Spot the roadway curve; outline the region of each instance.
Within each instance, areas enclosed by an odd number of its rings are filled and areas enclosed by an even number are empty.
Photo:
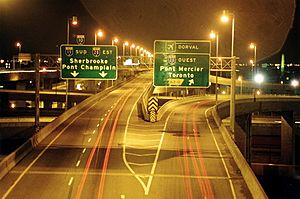
[[[210,101],[194,101],[186,99],[177,103],[156,123],[147,123],[137,117],[136,103],[147,86],[151,81],[151,74],[144,74],[118,89],[95,101],[93,105],[87,107],[67,120],[45,139],[8,174],[0,182],[0,197],[5,198],[120,198],[179,198],[252,198],[246,185],[212,117],[207,111],[214,103]]]

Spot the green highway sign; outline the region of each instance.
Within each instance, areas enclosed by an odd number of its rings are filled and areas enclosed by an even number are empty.
[[[209,87],[210,51],[210,40],[156,40],[154,43],[154,86],[181,87]]]
[[[61,65],[61,79],[94,79],[113,80],[117,80],[117,47],[108,45],[61,45],[60,49]]]

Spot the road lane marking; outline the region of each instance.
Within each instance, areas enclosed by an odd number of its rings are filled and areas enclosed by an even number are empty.
[[[148,156],[153,156],[157,154],[155,153],[150,153],[140,154],[134,153],[126,152],[126,155],[139,156],[139,157]]]
[[[230,185],[232,194],[234,199],[236,199],[236,196],[233,183],[231,179],[231,177],[229,171],[227,167],[221,151],[217,142],[211,126],[208,119],[207,113],[209,109],[211,109],[213,108],[210,108],[206,109],[205,113],[206,121],[207,123],[213,138],[215,144],[217,148],[219,154],[221,158],[223,166],[224,166],[227,176],[229,180]]]
[[[116,132],[117,124],[120,118],[121,113],[123,109],[129,98],[130,97],[135,93],[137,89],[135,88],[136,89],[132,89],[130,93],[127,95],[118,111],[116,117],[115,115],[113,126],[110,135],[109,140],[106,151],[102,167],[102,172],[105,173],[106,173],[108,165],[110,154],[112,146],[115,133]],[[99,185],[98,194],[98,199],[102,199],[104,190],[105,177],[107,177],[104,175],[102,176],[101,176]]]
[[[136,163],[127,161],[128,164],[138,166],[148,166],[153,164],[153,162],[149,163]]]
[[[89,138],[88,141],[88,143],[90,143],[92,139],[93,138]]]
[[[71,177],[68,183],[68,186],[71,186],[73,181],[74,177]]]
[[[141,149],[147,149],[156,148],[160,145],[145,146],[139,145],[124,145],[128,148]]]
[[[148,195],[152,180],[153,176],[157,163],[161,144],[158,145],[158,149],[156,153],[156,157],[153,164],[151,171],[150,177],[149,177],[147,185],[144,183],[140,176],[135,173],[135,172],[128,163],[127,159],[126,158],[126,144],[127,134],[131,134],[132,133],[128,133],[128,131],[130,120],[138,102],[142,96],[143,94],[143,92],[142,92],[132,107],[128,117],[127,119],[124,136],[123,141],[123,159],[124,163],[128,169],[132,174],[140,183],[142,186],[144,190],[145,195]],[[163,132],[161,136],[160,144],[161,143],[162,143],[164,132]]]
[[[237,176],[229,178],[226,176],[204,176],[188,175],[190,176],[175,174],[155,174],[154,177],[163,178],[183,178],[204,179],[223,180],[229,180],[227,179],[236,180],[240,180],[244,178],[241,176]],[[68,172],[64,171],[30,171],[26,174],[31,175],[68,175],[79,176],[83,174],[83,172],[79,171]],[[102,175],[119,177],[117,176],[125,176],[130,177],[133,175],[130,173],[111,173],[93,172],[89,172],[88,176],[100,176]],[[148,176],[149,176],[149,174],[141,173],[136,173],[136,175],[145,177]],[[10,173],[15,174],[20,174],[21,172],[17,171],[13,171]]]
[[[83,155],[86,151],[86,148],[84,148],[82,152]]]
[[[96,130],[94,130],[92,134],[95,134]],[[97,126],[98,128],[99,123]]]
[[[5,199],[11,192],[21,180],[24,176],[29,170],[40,158],[49,148],[65,131],[68,127],[72,125],[74,121],[77,121],[77,119],[94,107],[98,102],[96,102],[86,110],[84,111],[72,120],[71,121],[68,125],[63,128],[60,133],[56,135],[54,139],[42,150],[39,154],[25,169],[21,174],[13,183],[10,187],[5,193],[2,197],[2,199]],[[106,97],[102,98],[102,100],[106,98],[107,98],[108,94]]]
[[[197,124],[196,112],[195,110],[200,106],[198,105],[203,105],[209,103],[206,101],[202,101],[204,102],[199,102],[193,105],[192,114],[192,120],[193,132],[195,140],[197,153],[198,157],[199,157],[200,169],[199,168],[197,164],[195,156],[192,156],[192,161],[193,159],[194,166],[196,166],[196,172],[198,172],[198,174],[201,174],[200,170],[201,171],[203,176],[207,176],[206,166],[205,165],[202,152],[200,142],[199,144],[197,135],[198,137],[199,130]],[[198,179],[198,183],[199,185],[202,189],[202,191],[205,195],[204,197],[210,198],[214,198],[214,195],[210,181],[206,179],[207,180],[199,181]],[[191,143],[189,142],[190,143],[190,147],[191,147]]]
[[[76,164],[76,168],[77,167],[79,166],[81,161],[79,159]]]
[[[76,198],[80,198],[81,196],[86,179],[89,172],[90,167],[91,163],[96,151],[96,149],[100,142],[102,138],[103,133],[105,128],[112,113],[113,112],[110,112],[104,122],[100,130],[100,132],[97,137],[92,149],[87,160],[85,168],[78,186],[77,191],[75,197]],[[123,97],[127,94],[123,94],[117,101],[116,103],[119,103]]]

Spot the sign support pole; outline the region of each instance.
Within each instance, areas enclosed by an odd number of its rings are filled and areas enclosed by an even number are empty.
[[[235,132],[235,96],[236,78],[236,57],[232,57],[231,66],[231,87],[230,110],[230,128],[233,133]]]
[[[39,54],[35,54],[34,60],[35,68],[35,131],[36,133],[39,132],[40,124],[40,110],[39,106],[40,102],[40,74],[39,70],[40,64],[40,56]]]
[[[66,83],[66,92],[65,105],[65,110],[68,110],[68,91],[69,83],[67,78]]]

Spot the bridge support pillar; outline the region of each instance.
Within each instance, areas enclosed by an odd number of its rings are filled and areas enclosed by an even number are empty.
[[[281,121],[281,158],[284,164],[290,164],[294,165],[295,163],[295,130],[296,128],[294,124],[295,124],[295,121],[294,116],[292,111],[285,111],[287,112],[282,112]]]
[[[238,125],[242,130],[239,130],[239,128],[237,128],[234,135],[235,137],[235,142],[242,153],[248,162],[251,163],[251,151],[252,133],[252,114],[246,114],[244,115],[240,115],[237,117],[236,118],[236,122]]]

